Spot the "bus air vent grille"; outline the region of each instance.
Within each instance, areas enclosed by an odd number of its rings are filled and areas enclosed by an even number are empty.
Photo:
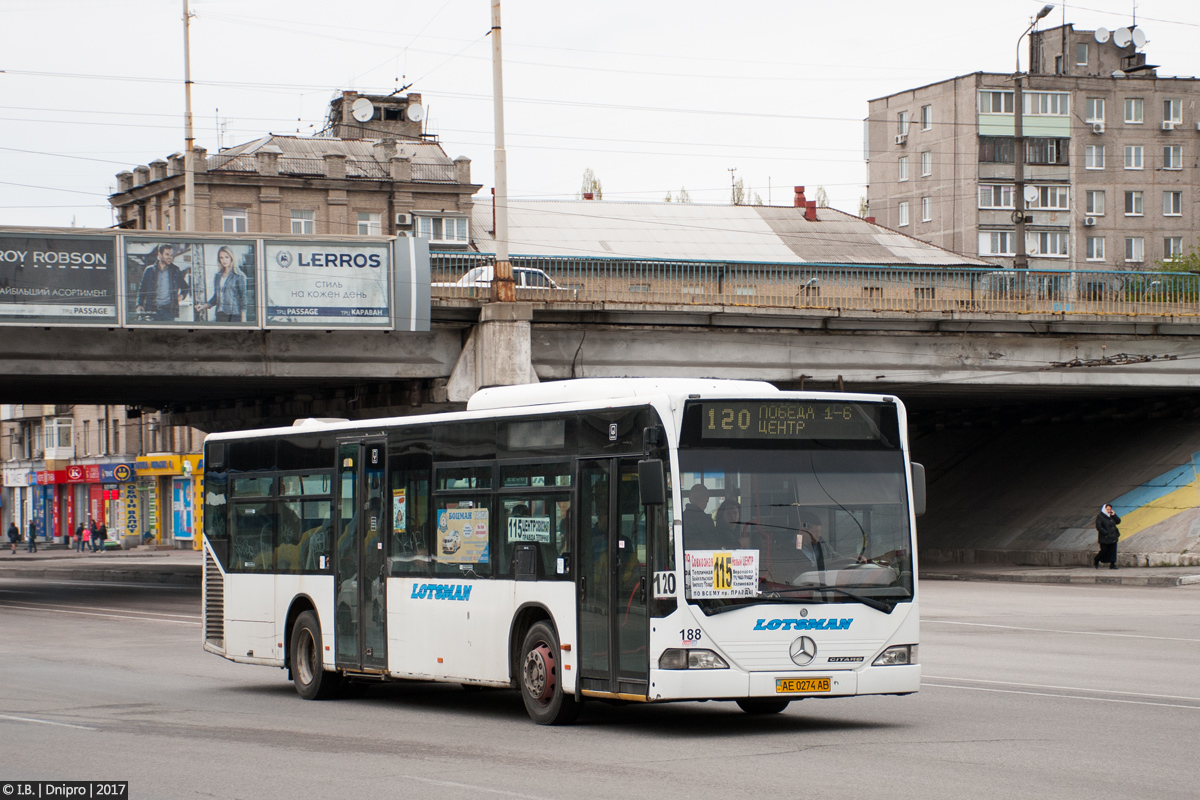
[[[224,577],[211,553],[206,550],[205,557],[204,600],[203,604],[204,612],[204,633],[206,642],[223,650],[224,583]]]

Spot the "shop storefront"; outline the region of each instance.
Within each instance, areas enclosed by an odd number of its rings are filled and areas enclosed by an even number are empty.
[[[139,529],[144,539],[179,548],[200,549],[201,506],[197,499],[202,497],[203,468],[202,455],[151,454],[136,461],[137,485],[136,496],[126,502],[134,507],[139,519]]]
[[[15,523],[24,535],[27,525],[32,513],[33,505],[31,487],[36,487],[36,474],[26,468],[4,468],[3,473],[3,498],[2,502],[3,514],[3,528],[6,530],[10,522]]]

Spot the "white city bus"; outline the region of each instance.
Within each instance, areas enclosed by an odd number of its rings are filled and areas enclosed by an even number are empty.
[[[484,389],[460,412],[355,422],[304,420],[289,428],[212,435],[206,439],[204,473],[204,649],[233,661],[286,668],[303,698],[326,698],[371,681],[411,679],[519,689],[532,719],[543,724],[569,723],[587,698],[624,701],[729,700],[751,713],[778,713],[794,699],[917,692],[920,680],[914,525],[924,503],[924,471],[908,459],[905,409],[894,396],[783,392],[761,382],[670,379],[599,379]]]

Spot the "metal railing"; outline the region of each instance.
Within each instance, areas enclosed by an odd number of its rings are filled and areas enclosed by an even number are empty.
[[[411,180],[415,182],[455,182],[455,166],[451,164],[438,164],[412,163],[411,168]]]
[[[518,299],[535,301],[680,306],[721,306],[747,308],[1050,315],[1200,316],[1200,274],[1099,271],[1033,271],[874,266],[852,267],[828,265],[639,260],[512,256],[511,261],[516,274]],[[443,300],[486,300],[490,286],[490,272],[467,275],[471,269],[494,263],[492,255],[434,252],[432,260],[432,297]]]

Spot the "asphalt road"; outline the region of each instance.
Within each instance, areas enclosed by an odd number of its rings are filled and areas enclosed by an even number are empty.
[[[1200,587],[1159,588],[925,582],[921,655],[926,678],[921,693],[906,698],[807,699],[773,718],[749,717],[728,702],[616,707],[591,703],[578,725],[548,729],[530,723],[515,692],[467,692],[456,686],[405,684],[376,688],[363,699],[315,703],[299,700],[281,670],[232,664],[202,651],[196,589],[0,579],[0,780],[128,780],[131,797],[302,798],[416,797],[425,798],[823,798],[1196,798],[1200,790]]]

